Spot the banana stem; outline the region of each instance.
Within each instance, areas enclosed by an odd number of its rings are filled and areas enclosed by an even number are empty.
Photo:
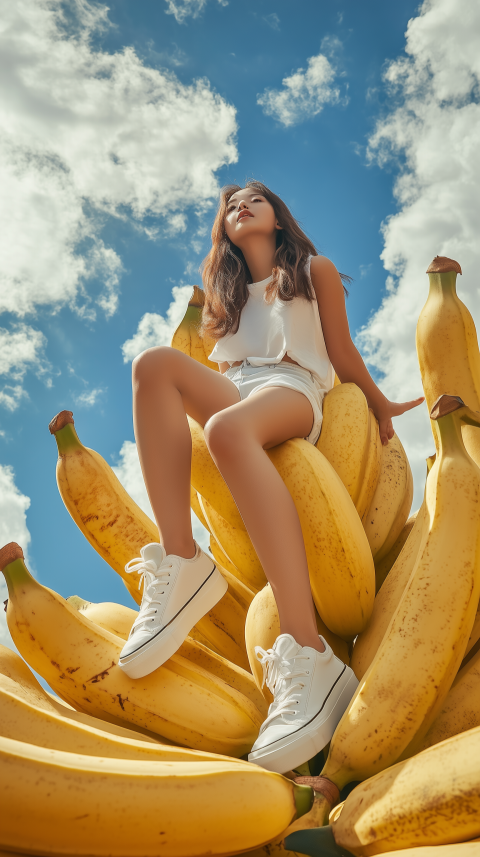
[[[429,273],[430,292],[445,295],[445,293],[450,292],[456,295],[456,286],[457,272],[453,271],[442,273]]]
[[[312,807],[314,799],[314,790],[308,786],[299,784],[293,783],[295,804],[297,813],[296,818],[299,818],[309,812]]]
[[[7,584],[10,599],[14,596],[16,590],[23,585],[32,583],[33,579],[25,565],[23,559],[16,559],[4,567],[3,571]]]
[[[463,452],[466,457],[468,456],[463,443],[461,431],[461,421],[457,415],[457,412],[453,412],[442,417],[437,420],[437,427],[441,445],[441,453],[442,457],[451,457],[458,456],[459,452]]]
[[[55,433],[55,438],[57,443],[59,454],[60,456],[68,454],[83,448],[83,445],[79,439],[73,424],[69,423],[61,429]]]

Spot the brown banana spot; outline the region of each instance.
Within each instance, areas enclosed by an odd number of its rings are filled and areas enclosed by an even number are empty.
[[[74,426],[73,411],[63,410],[56,415],[49,423],[49,430],[51,434],[55,434],[55,433],[63,428],[68,424],[73,424]]]
[[[23,549],[15,542],[12,542],[5,545],[0,551],[0,570],[2,570],[8,565],[12,562],[18,559],[24,559]]]
[[[461,267],[458,262],[447,257],[440,256],[436,256],[425,273],[440,273],[455,272],[461,275],[462,273]]]
[[[95,675],[91,678],[87,680],[87,683],[97,683],[105,678],[109,675],[109,670],[113,667],[115,666],[115,662],[112,661],[111,665],[106,669],[99,673]]]
[[[127,700],[127,698],[123,699],[122,698],[121,694],[117,694],[117,697],[119,701],[120,706],[123,712],[125,710],[124,707],[124,702],[128,701]]]

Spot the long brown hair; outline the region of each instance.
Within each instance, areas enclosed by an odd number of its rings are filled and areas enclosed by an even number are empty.
[[[212,248],[204,260],[201,267],[205,299],[199,331],[202,336],[209,335],[217,339],[231,332],[236,334],[240,321],[240,315],[249,297],[248,285],[250,274],[242,251],[231,242],[225,230],[225,220],[229,198],[242,187],[232,184],[222,188],[217,212],[212,230]],[[251,180],[246,183],[246,187],[256,189],[272,206],[280,228],[276,233],[276,248],[272,278],[265,291],[265,298],[269,303],[277,297],[283,301],[290,301],[297,297],[302,297],[310,301],[317,299],[305,269],[308,257],[318,255],[316,248],[300,227],[284,202],[265,185],[259,181]],[[343,283],[350,282],[350,277],[340,274]],[[343,285],[347,297],[349,291]]]

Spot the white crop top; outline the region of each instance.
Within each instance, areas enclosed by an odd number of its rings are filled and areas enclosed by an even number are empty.
[[[233,362],[246,359],[254,366],[280,362],[286,354],[302,367],[311,371],[320,388],[328,391],[334,387],[335,372],[328,356],[323,334],[317,300],[310,301],[302,297],[296,297],[290,301],[282,301],[278,297],[270,304],[264,301],[265,288],[272,278],[271,276],[262,281],[248,285],[249,296],[241,314],[239,327],[235,334],[229,333],[217,341],[208,359],[216,363],[228,362],[231,366]],[[307,273],[310,278],[311,256],[307,262]]]

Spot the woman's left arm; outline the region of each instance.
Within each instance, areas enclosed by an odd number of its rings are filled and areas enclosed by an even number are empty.
[[[398,416],[424,402],[424,396],[410,402],[398,403],[389,401],[375,384],[351,338],[346,311],[343,285],[335,265],[327,257],[317,256],[311,260],[311,277],[317,299],[325,342],[329,358],[341,383],[353,382],[362,390],[379,423],[379,427],[382,444],[386,445],[395,433],[393,428],[392,417]]]

